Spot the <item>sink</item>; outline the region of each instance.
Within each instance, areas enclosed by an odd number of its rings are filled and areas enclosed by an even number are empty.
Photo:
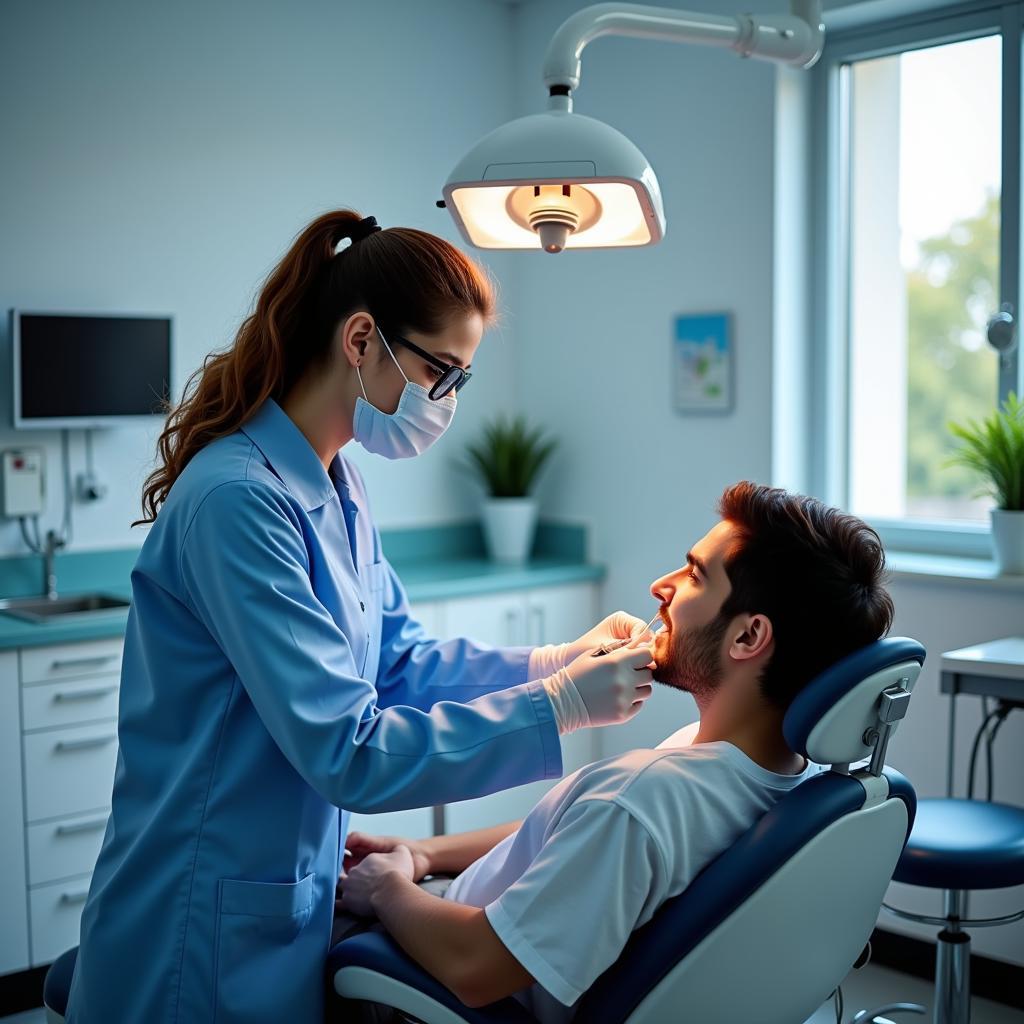
[[[128,608],[130,600],[100,593],[77,594],[50,599],[43,597],[9,598],[0,600],[0,612],[28,621],[37,623],[90,616],[100,612]]]

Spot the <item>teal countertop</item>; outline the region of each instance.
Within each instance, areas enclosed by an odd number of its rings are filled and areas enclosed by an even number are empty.
[[[540,522],[532,558],[523,565],[502,565],[486,559],[478,523],[381,532],[384,549],[405,587],[410,601],[425,602],[578,582],[601,581],[605,568],[585,561],[585,534],[583,526]],[[93,590],[130,599],[130,574],[139,549],[59,553],[55,563],[59,593],[67,595]],[[80,619],[37,624],[0,612],[0,649],[100,639],[124,634],[128,609],[93,612]],[[0,559],[0,596],[26,596],[41,593],[41,559],[37,556]]]

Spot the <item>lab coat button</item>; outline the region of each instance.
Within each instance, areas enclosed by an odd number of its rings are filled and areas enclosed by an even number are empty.
[[[365,604],[361,599],[360,604],[360,606],[361,610],[365,612]]]

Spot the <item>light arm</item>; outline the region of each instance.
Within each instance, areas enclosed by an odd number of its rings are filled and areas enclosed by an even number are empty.
[[[791,0],[791,14],[743,15],[724,16],[655,6],[614,3],[600,3],[581,9],[565,20],[552,38],[544,62],[543,76],[546,87],[567,87],[570,91],[578,88],[580,80],[580,57],[587,43],[606,34],[710,45],[733,49],[742,56],[760,58],[807,68],[813,65],[821,54],[824,34],[820,0]]]

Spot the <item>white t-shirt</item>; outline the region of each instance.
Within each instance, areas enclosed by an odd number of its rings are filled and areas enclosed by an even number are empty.
[[[563,1022],[571,1019],[576,1001],[620,954],[631,932],[646,923],[664,901],[680,893],[706,864],[728,847],[785,793],[823,768],[809,761],[801,775],[778,775],[759,766],[732,744],[723,741],[691,745],[700,723],[692,723],[653,749],[638,749],[590,764],[561,780],[538,802],[517,830],[467,868],[451,885],[444,898],[483,909],[505,947],[539,983],[517,995],[543,1022]]]

